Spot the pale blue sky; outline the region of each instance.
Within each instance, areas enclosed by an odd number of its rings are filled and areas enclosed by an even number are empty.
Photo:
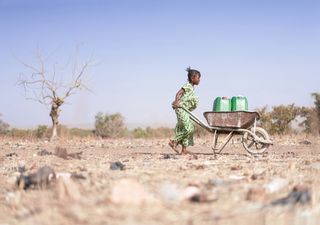
[[[194,112],[202,118],[202,112],[211,110],[213,101],[216,96],[224,96],[243,95],[248,97],[250,110],[266,105],[292,104],[310,106],[314,103],[309,93],[320,91],[320,1],[271,0],[267,1],[231,0],[194,1],[160,0],[156,1],[138,0],[90,0],[0,0],[0,28],[1,32],[0,53],[0,111],[4,120],[14,127],[34,127],[40,124],[50,124],[49,109],[35,102],[25,100],[22,89],[15,84],[20,73],[28,74],[26,69],[18,61],[16,57],[30,64],[34,63],[37,46],[46,54],[52,53],[49,64],[56,62],[63,64],[74,54],[76,46],[80,46],[79,58],[83,60],[91,56],[97,64],[89,70],[87,81],[94,93],[82,92],[69,99],[70,104],[63,106],[60,121],[65,124],[93,124],[95,114],[100,111],[111,113],[119,112],[125,116],[127,124],[152,125],[157,124],[174,125],[176,117],[170,106],[176,92],[187,80],[185,69],[188,65],[202,72],[201,84],[195,89],[200,99],[200,107]]]

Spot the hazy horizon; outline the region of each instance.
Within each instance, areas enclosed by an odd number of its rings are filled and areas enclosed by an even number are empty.
[[[176,116],[170,105],[176,93],[187,80],[185,68],[189,66],[202,71],[201,84],[195,88],[200,100],[200,104],[194,113],[202,119],[202,112],[211,110],[215,97],[243,95],[249,99],[249,111],[266,105],[271,106],[294,103],[299,106],[313,106],[312,92],[319,92],[320,74],[320,2],[314,0],[298,1],[275,1],[259,2],[251,0],[237,1],[189,1],[171,0],[157,1],[137,0],[133,1],[71,0],[66,1],[60,0],[47,1],[33,0],[0,0],[0,25],[1,29],[0,56],[1,63],[0,74],[0,111],[2,120],[14,127],[35,127],[41,124],[51,125],[49,109],[36,102],[26,100],[23,89],[15,84],[20,74],[31,74],[18,60],[35,65],[35,53],[38,47],[44,55],[50,56],[46,65],[49,71],[55,62],[64,65],[75,55],[75,49],[79,46],[79,60],[83,61],[91,57],[95,63],[88,71],[85,77],[86,83],[93,92],[81,91],[70,97],[67,104],[63,105],[60,120],[60,124],[85,124],[94,123],[94,116],[99,112],[112,114],[118,112],[125,116],[125,124],[166,124],[173,126],[176,120]],[[68,80],[67,73],[61,73],[61,80]]]

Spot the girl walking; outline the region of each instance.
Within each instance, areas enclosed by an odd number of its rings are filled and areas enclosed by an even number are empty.
[[[185,110],[178,107],[182,107],[190,111],[192,111],[197,107],[198,103],[198,99],[195,94],[194,89],[194,85],[199,85],[200,81],[201,73],[197,70],[191,69],[190,67],[185,70],[189,73],[187,74],[188,78],[188,83],[182,86],[182,88],[178,91],[176,95],[175,100],[172,104],[172,106],[176,113],[177,117],[177,123],[175,129],[175,138],[169,141],[169,145],[175,152],[179,153],[178,144],[182,146],[181,154],[188,154],[187,147],[193,145],[193,137],[194,127],[189,115]]]

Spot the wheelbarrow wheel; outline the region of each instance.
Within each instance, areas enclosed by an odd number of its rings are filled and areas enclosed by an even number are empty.
[[[247,152],[251,154],[260,154],[266,151],[270,145],[270,144],[259,141],[259,139],[266,141],[270,140],[268,134],[263,128],[257,127],[255,129],[255,134],[258,139],[253,136],[250,132],[245,132],[242,139],[242,143]],[[254,130],[252,127],[251,132],[254,132]]]

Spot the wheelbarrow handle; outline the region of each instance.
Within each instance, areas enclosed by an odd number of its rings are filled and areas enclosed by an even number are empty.
[[[178,106],[178,108],[180,108],[187,112],[190,116],[191,120],[192,120],[203,128],[208,130],[209,131],[213,130],[212,129],[204,123],[196,116],[187,109],[181,106]]]

